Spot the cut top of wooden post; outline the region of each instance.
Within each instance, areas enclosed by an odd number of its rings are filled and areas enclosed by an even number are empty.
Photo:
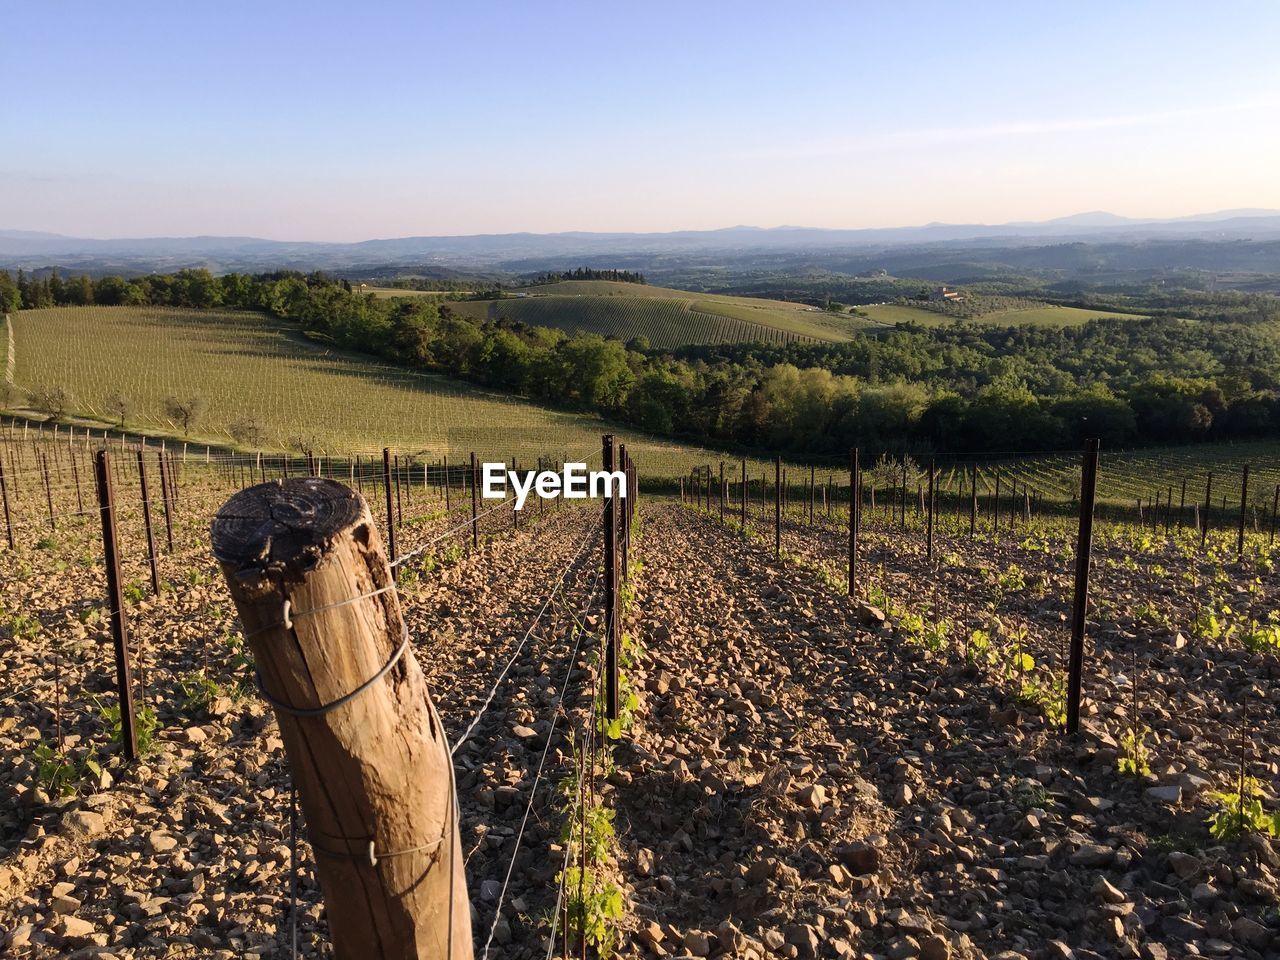
[[[212,540],[215,556],[221,563],[232,565],[242,574],[274,572],[296,580],[319,559],[334,540],[343,535],[352,533],[362,519],[367,519],[367,505],[357,493],[336,482],[311,478],[294,478],[255,485],[236,494],[220,510],[212,526]]]
[[[372,956],[401,960],[460,960],[471,957],[470,919],[452,788],[452,760],[422,673],[410,648],[391,569],[364,498],[334,480],[301,476],[259,484],[234,494],[222,507],[212,525],[212,542],[258,667],[261,685],[274,706],[317,860],[336,957],[343,960]]]

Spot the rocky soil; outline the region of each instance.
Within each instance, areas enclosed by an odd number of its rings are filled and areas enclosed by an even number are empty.
[[[864,582],[925,621],[954,624],[946,644],[911,643],[899,616],[880,617],[840,593],[843,525],[787,519],[784,563],[772,559],[772,529],[754,541],[672,500],[645,500],[634,606],[626,627],[640,643],[631,680],[641,695],[636,720],[613,748],[615,768],[598,770],[597,790],[616,815],[612,860],[627,901],[619,951],[623,956],[961,958],[1280,956],[1280,849],[1257,833],[1223,844],[1208,835],[1213,790],[1230,787],[1242,753],[1276,809],[1277,657],[1244,649],[1238,637],[1201,638],[1191,623],[1211,593],[1226,597],[1237,622],[1266,617],[1278,582],[1261,558],[1199,557],[1160,537],[1147,544],[1104,532],[1098,547],[1084,736],[1067,741],[994,663],[971,663],[958,639],[979,628],[1017,633],[1044,670],[1059,667],[1070,603],[1069,523],[969,542],[966,527],[939,533],[934,562],[924,558],[922,534],[872,516],[864,540]],[[161,555],[165,593],[150,598],[137,505],[122,515],[138,662],[140,700],[156,711],[155,749],[136,767],[122,764],[101,708],[114,702],[97,517],[73,518],[71,486],[58,485],[59,531],[40,529],[41,490],[22,475],[20,546],[0,558],[0,955],[19,957],[288,957],[291,844],[288,768],[272,714],[252,690],[231,607],[204,545],[209,517],[230,491],[229,476],[191,469],[184,476],[173,555]],[[562,856],[563,803],[554,796],[588,723],[601,623],[597,511],[532,509],[517,532],[505,510],[486,518],[482,546],[471,552],[466,529],[407,564],[401,590],[418,657],[455,743],[463,841],[477,948],[492,940],[494,957],[545,957]],[[324,913],[303,823],[296,848],[300,955],[327,954]],[[411,499],[399,540],[405,552],[467,521],[469,502],[446,516],[434,498]],[[1142,778],[1119,773],[1120,736],[1133,725],[1134,678],[1152,773]],[[72,769],[65,794],[40,766],[59,738]]]

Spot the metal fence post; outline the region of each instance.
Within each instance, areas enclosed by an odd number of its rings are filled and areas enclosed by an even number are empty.
[[[619,560],[618,553],[619,512],[617,508],[617,498],[611,495],[606,499],[604,510],[603,564],[604,568],[604,603],[606,619],[605,664],[605,706],[606,718],[611,721],[619,718],[619,676],[618,672],[619,620],[620,609],[618,590]],[[602,438],[603,470],[611,474],[616,468],[615,444],[613,435],[606,435]]]
[[[128,638],[128,625],[119,564],[118,539],[114,506],[110,456],[105,448],[97,452],[95,460],[96,482],[102,528],[107,586],[107,598],[110,612],[115,660],[117,690],[120,702],[121,741],[125,758],[129,761],[136,761],[138,753]]]
[[[1068,676],[1066,733],[1073,735],[1079,731],[1086,620],[1087,614],[1091,547],[1100,441],[1095,438],[1087,440],[1082,467],[1079,526],[1077,545],[1072,627]]]

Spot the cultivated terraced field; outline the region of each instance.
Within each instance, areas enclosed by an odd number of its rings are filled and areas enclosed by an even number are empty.
[[[1042,326],[1080,326],[1094,319],[1142,319],[1137,315],[1046,304],[1039,307],[993,311],[969,322],[995,326],[1037,325]],[[871,323],[891,326],[900,323],[912,323],[924,326],[946,326],[956,324],[956,319],[930,310],[899,304],[873,304],[855,308],[858,315],[862,315]]]
[[[827,314],[802,304],[700,293],[644,285],[602,281],[568,281],[525,289],[522,296],[493,301],[478,301],[450,304],[450,309],[471,316],[492,319],[499,318],[574,332],[591,332],[625,341],[637,336],[645,336],[655,348],[671,348],[683,345],[749,342],[783,343],[847,340],[866,325],[864,321]]]
[[[433,458],[447,456],[458,462],[472,451],[499,459],[570,459],[599,450],[599,436],[609,428],[599,421],[518,401],[440,376],[418,373],[308,341],[287,323],[249,312],[183,310],[172,308],[82,307],[19,312],[9,318],[13,380],[20,389],[55,383],[69,390],[82,425],[115,426],[107,401],[118,390],[137,407],[126,423],[127,430],[182,440],[182,430],[165,414],[165,398],[198,395],[208,402],[189,439],[203,443],[235,445],[230,429],[237,420],[255,417],[264,433],[256,447],[274,451],[309,448],[346,454],[379,451],[383,445]],[[635,435],[627,440],[652,470],[666,467],[673,475],[692,453],[688,446]]]
[[[468,497],[405,480],[398,499],[399,601],[455,754],[461,835],[477,950],[519,959],[580,952],[580,916],[621,956],[935,958],[1274,957],[1280,933],[1280,851],[1268,831],[1279,800],[1280,631],[1268,625],[1280,595],[1274,544],[1251,524],[1242,556],[1226,518],[1202,538],[1188,526],[1097,525],[1080,738],[1060,733],[1075,521],[1003,511],[998,528],[985,498],[971,537],[966,500],[941,501],[931,557],[914,497],[903,515],[864,502],[857,604],[844,594],[848,518],[835,496],[813,503],[793,484],[774,557],[773,506],[754,485],[743,529],[735,487],[726,510],[641,494],[624,615],[627,717],[583,767],[579,750],[592,743],[601,639],[599,506],[527,508],[517,527],[506,504],[481,517],[481,545],[470,546]],[[152,597],[132,453],[114,457],[137,697],[156,722],[143,762],[125,765],[112,736],[113,677],[98,517],[79,514],[74,476],[84,476],[89,450],[62,441],[5,444],[17,546],[0,550],[0,753],[0,947],[15,957],[287,956],[294,917],[301,956],[325,956],[328,930],[316,878],[319,839],[291,829],[289,772],[273,711],[256,696],[238,622],[206,543],[209,517],[239,485],[280,469],[248,457],[179,464],[172,553],[160,544],[161,594]],[[356,478],[386,529],[376,470]],[[1233,822],[1241,781],[1258,816]],[[568,865],[592,864],[579,900]]]

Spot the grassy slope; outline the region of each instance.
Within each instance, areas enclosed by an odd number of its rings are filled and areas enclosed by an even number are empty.
[[[524,289],[525,297],[451,304],[451,309],[473,317],[502,318],[566,330],[594,332],[624,340],[644,334],[656,348],[669,348],[685,344],[738,342],[835,341],[847,339],[866,325],[856,318],[831,316],[802,304],[752,298],[697,293],[647,285],[602,281],[567,281]]]
[[[256,416],[267,434],[264,445],[271,449],[285,449],[294,437],[306,438],[317,448],[337,453],[378,451],[384,446],[427,455],[519,457],[528,463],[539,456],[599,456],[601,434],[612,429],[602,421],[519,401],[441,376],[412,372],[305,340],[288,324],[249,312],[197,311],[168,308],[82,307],[20,312],[12,316],[16,359],[15,382],[21,389],[49,383],[62,385],[72,394],[74,413],[108,424],[107,399],[117,389],[137,405],[126,426],[135,431],[180,437],[181,431],[163,412],[165,397],[200,395],[208,407],[192,434],[195,440],[230,444],[229,426],[240,418]],[[711,459],[690,446],[633,436],[625,438],[646,470],[666,473],[683,469],[695,457]]]
[[[1141,319],[1138,315],[1051,305],[1036,308],[993,312],[976,319],[978,323],[996,326],[1025,325],[1061,326],[1077,326],[1097,318]],[[910,322],[926,326],[944,326],[956,323],[955,319],[924,309],[894,304],[883,304],[858,307],[858,311],[866,314],[872,322],[885,325]]]

